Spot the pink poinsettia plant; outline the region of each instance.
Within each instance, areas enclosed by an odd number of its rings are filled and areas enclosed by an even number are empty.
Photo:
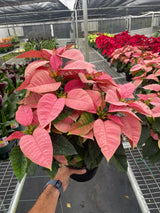
[[[78,49],[71,49],[69,46],[51,50],[44,50],[38,51],[34,50],[26,52],[16,58],[40,58],[29,64],[25,71],[25,80],[16,91],[26,89],[26,96],[19,103],[20,105],[15,116],[18,123],[25,127],[22,131],[16,131],[5,140],[20,139],[19,146],[13,149],[10,158],[16,174],[20,181],[32,163],[47,169],[50,175],[55,176],[58,166],[62,163],[69,166],[93,168],[98,167],[104,155],[108,162],[113,156],[116,166],[120,165],[122,171],[126,170],[126,161],[124,161],[125,152],[122,145],[121,136],[123,133],[128,139],[133,149],[136,146],[139,140],[141,133],[141,120],[136,114],[137,112],[146,116],[152,117],[152,111],[142,99],[137,100],[134,96],[135,87],[131,82],[123,85],[116,84],[110,76],[102,71],[97,72],[93,64],[84,61],[84,56]],[[22,165],[16,160],[18,155]]]

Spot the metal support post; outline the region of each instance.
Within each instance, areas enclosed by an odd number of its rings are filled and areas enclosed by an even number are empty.
[[[84,31],[85,45],[85,60],[89,62],[89,53],[88,38],[88,20],[87,5],[87,0],[83,0],[83,12],[84,26]]]
[[[75,10],[75,14],[76,28],[76,39],[77,47],[79,50],[79,39],[78,26],[78,21],[77,14],[77,10]]]

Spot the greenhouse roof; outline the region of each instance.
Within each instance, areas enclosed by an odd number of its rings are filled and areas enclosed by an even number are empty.
[[[0,25],[7,24],[29,23],[42,22],[47,22],[61,20],[68,20],[71,18],[71,14],[74,7],[74,5],[76,9],[82,10],[82,6],[83,0],[4,0],[0,0]],[[89,8],[88,14],[89,18],[104,18],[119,17],[129,15],[142,15],[145,13],[152,11],[160,11],[160,0],[152,0],[154,1],[146,0],[114,0],[116,1],[110,0],[88,0],[88,10]],[[82,12],[77,13],[81,19],[82,16]],[[111,7],[116,7],[114,9]]]

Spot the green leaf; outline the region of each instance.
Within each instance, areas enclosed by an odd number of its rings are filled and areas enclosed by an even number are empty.
[[[85,135],[89,133],[89,132],[93,127],[94,119],[93,114],[87,112],[83,112],[81,116],[77,122],[72,125],[70,129],[69,134],[81,135]]]
[[[32,162],[31,160],[27,159],[27,168],[26,173],[31,176],[33,176],[35,173],[37,165]]]
[[[68,117],[68,116],[72,114],[73,110],[66,107],[65,107],[58,117],[52,122],[52,124],[56,124],[56,123],[61,121]]]
[[[86,151],[85,153],[84,160],[86,167],[90,170],[94,168],[98,167],[103,157],[103,153],[102,155],[101,150],[96,141],[93,141],[88,139],[85,143],[87,143]]]
[[[160,161],[160,150],[152,156],[149,157],[150,162],[152,163],[156,163]]]
[[[54,179],[58,171],[59,167],[59,166],[56,160],[54,159],[53,158],[52,167],[52,171],[48,170],[50,169],[45,169],[45,170],[51,179]]]
[[[77,154],[77,153],[74,147],[67,139],[64,135],[58,135],[53,133],[52,132],[50,136],[51,136],[52,143],[53,145],[54,155],[73,155]]]
[[[154,132],[154,133],[158,133],[160,136],[160,117],[157,118],[156,117],[152,124],[152,128]]]
[[[157,141],[156,141],[151,137],[149,137],[149,138],[146,142],[144,146],[142,146],[142,153],[144,158],[147,158],[153,162],[154,162],[154,159],[155,161],[159,152],[160,152]]]
[[[142,129],[140,138],[138,143],[138,147],[140,147],[149,139],[150,135],[150,128],[146,125],[142,125]]]
[[[120,145],[116,151],[113,157],[114,163],[118,171],[119,169],[119,171],[124,173],[128,171],[127,170],[128,167],[126,154],[122,144],[120,144]]]
[[[19,181],[20,182],[24,176],[26,172],[27,166],[27,160],[23,153],[22,152],[19,146],[17,146],[13,148],[10,154],[10,158],[14,172],[15,172],[15,174],[17,177]]]

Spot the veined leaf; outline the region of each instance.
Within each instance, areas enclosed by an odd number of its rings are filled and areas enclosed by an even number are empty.
[[[20,131],[16,131],[14,132],[13,132],[10,136],[5,139],[5,141],[8,141],[16,139],[20,139],[23,135],[24,134]]]
[[[128,103],[122,102],[121,102],[119,97],[118,96],[116,91],[109,89],[107,92],[105,97],[105,101],[114,105],[122,106],[126,106],[127,104]]]
[[[36,72],[34,76],[32,78],[29,85],[27,87],[28,90],[36,93],[44,93],[48,92],[55,91],[60,87],[61,83],[62,82],[56,82],[54,78],[51,78],[49,73],[46,71],[38,71],[40,72]]]
[[[11,161],[14,172],[19,181],[20,182],[24,176],[26,172],[27,166],[27,160],[23,153],[22,152],[19,146],[15,146],[12,150],[10,154],[10,161]]]
[[[69,131],[69,134],[80,135],[84,135],[88,134],[93,127],[94,119],[92,114],[91,113],[83,112],[81,116],[77,122],[72,125]]]
[[[25,78],[27,78],[34,72],[35,72],[36,69],[49,63],[49,61],[43,60],[37,60],[39,61],[35,61],[29,64],[26,69],[25,72]]]
[[[103,154],[107,160],[108,162],[110,159],[113,155],[119,146],[121,141],[120,137],[121,135],[121,128],[116,124],[112,121],[108,120],[103,122],[101,119],[99,119],[94,122],[94,128],[93,126],[94,131],[94,135],[96,139],[99,146],[100,147]]]
[[[149,90],[155,90],[153,91],[159,92],[160,90],[160,85],[158,84],[153,84],[145,86],[142,88]]]
[[[93,111],[95,110],[93,102],[91,98],[87,92],[85,90],[81,89],[74,89],[70,91],[69,90],[65,103],[65,105],[73,109],[79,110],[82,111],[89,111],[93,110]]]
[[[62,59],[57,55],[54,53],[52,53],[52,56],[50,58],[50,63],[53,70],[56,71],[61,68],[61,67],[63,63]]]
[[[67,83],[65,86],[65,91],[67,94],[70,90],[79,88],[83,88],[84,85],[80,80],[74,79],[72,80],[71,80],[68,82]]]
[[[133,149],[136,146],[140,138],[141,132],[141,123],[136,119],[130,116],[126,116],[124,117],[120,117],[120,119],[123,124],[123,126],[121,128],[123,133],[125,134],[129,141]]]
[[[69,116],[72,115],[73,111],[72,109],[65,107],[64,108],[57,118],[51,123],[54,124],[55,124],[63,120]]]
[[[67,133],[70,129],[71,125],[73,124],[73,120],[70,118],[68,117],[63,120],[58,122],[59,123],[54,124],[55,128],[64,133]]]
[[[135,90],[135,86],[131,81],[130,83],[122,84],[124,85],[119,85],[121,98],[123,99],[128,98],[132,95],[133,95],[133,93]]]
[[[30,94],[19,102],[19,104],[25,104],[31,107],[32,108],[37,108],[38,103],[39,99],[43,96],[41,95],[36,93],[32,93]]]
[[[84,61],[84,56],[83,55],[79,50],[75,49],[69,49],[71,50],[67,50],[61,54],[61,57],[70,59],[75,60],[80,60]]]
[[[42,55],[43,54],[39,51],[35,50],[29,50],[31,51],[27,51],[17,56],[16,58],[43,58]]]
[[[64,108],[65,100],[66,99],[62,98],[57,99],[57,97],[53,94],[45,94],[39,101],[37,110],[38,114],[38,117],[41,127],[44,127],[51,123],[54,119],[58,117],[58,116]]]
[[[153,118],[154,117],[160,117],[160,104],[156,106],[152,109]]]
[[[92,64],[84,61],[81,61],[77,60],[79,61],[74,61],[70,63],[67,63],[62,70],[78,70],[91,68],[96,66]]]
[[[32,123],[33,115],[32,110],[29,106],[25,105],[20,105],[16,113],[16,121],[19,123],[24,126],[28,126]]]
[[[152,115],[152,113],[149,107],[144,103],[140,101],[134,101],[133,103],[129,104],[129,108],[130,107],[138,112],[146,115],[151,117]]]
[[[20,147],[25,156],[35,163],[43,167],[48,168],[50,169],[52,164],[53,156],[53,151],[52,142],[50,137],[48,133],[45,129],[36,128],[33,133],[33,137],[32,135],[24,135],[20,140]]]
[[[110,105],[109,107],[109,111],[107,112],[120,112],[130,116],[134,118],[135,118],[140,121],[140,119],[129,109],[125,106],[118,106]]]
[[[65,155],[63,156],[67,155],[65,156],[76,155],[77,153],[77,151],[76,150],[70,141],[65,137],[63,136],[65,135],[59,135],[51,133],[51,137],[54,149],[54,155]]]

